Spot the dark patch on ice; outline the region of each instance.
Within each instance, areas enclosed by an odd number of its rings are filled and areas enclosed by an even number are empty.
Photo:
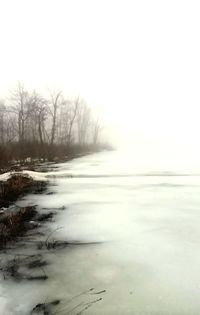
[[[52,311],[53,307],[57,306],[60,302],[60,300],[54,300],[54,301],[46,303],[40,303],[35,306],[31,312],[31,314],[43,314],[45,315],[52,314]]]
[[[41,255],[17,255],[12,259],[7,261],[1,266],[0,270],[2,271],[4,279],[5,280],[9,278],[13,279],[17,281],[28,280],[47,280],[48,278],[43,268],[45,266],[49,263],[46,262]]]

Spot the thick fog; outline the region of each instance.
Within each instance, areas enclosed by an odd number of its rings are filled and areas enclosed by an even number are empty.
[[[0,59],[1,76],[0,83],[0,93],[2,98],[7,97],[9,91],[15,88],[18,80],[22,82],[27,89],[35,89],[42,94],[54,89],[61,90],[68,96],[80,95],[86,99],[87,103],[100,113],[104,120],[103,129],[104,138],[117,146],[124,144],[133,148],[139,159],[144,155],[153,160],[176,160],[176,166],[184,160],[185,164],[192,164],[199,159],[199,109],[200,97],[199,93],[200,53],[200,48],[198,39],[200,23],[199,18],[200,7],[198,1],[169,1],[165,2],[157,1],[107,1],[95,2],[90,0],[82,1],[39,1],[9,0],[1,4],[1,10],[2,14],[0,23],[2,48]]]
[[[45,252],[45,259],[49,262],[44,271],[50,276],[47,282],[42,282],[0,280],[0,313],[7,315],[27,315],[38,304],[58,299],[62,301],[53,314],[127,315],[198,315],[200,307],[200,278],[199,273],[200,257],[199,232],[200,144],[200,92],[200,46],[199,41],[200,19],[200,5],[198,1],[120,0],[85,1],[51,0],[8,0],[0,3],[1,18],[0,23],[1,44],[0,61],[0,97],[4,106],[2,112],[17,118],[9,92],[15,90],[17,81],[21,82],[29,92],[35,89],[44,96],[53,91],[62,91],[66,99],[84,98],[93,111],[101,117],[100,135],[102,141],[107,142],[120,151],[103,152],[64,163],[57,164],[58,169],[44,174],[49,181],[48,194],[27,196],[17,204],[37,205],[38,210],[59,209],[54,222],[46,223],[41,229],[41,235],[33,241],[40,241],[52,232],[51,239],[62,240],[72,243],[64,249]],[[32,247],[24,247],[19,245],[10,255],[32,255]],[[1,264],[10,256],[1,251]],[[17,131],[11,120],[6,130]],[[44,127],[43,132],[49,142],[49,136]],[[15,136],[10,139],[14,143],[19,139]],[[31,125],[37,126],[31,117]],[[59,120],[55,125],[59,131]]]

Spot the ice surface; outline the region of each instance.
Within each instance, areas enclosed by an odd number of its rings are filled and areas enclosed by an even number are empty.
[[[77,159],[67,163],[59,164],[56,172],[44,173],[52,185],[48,189],[55,194],[45,195],[29,195],[21,203],[37,204],[41,208],[57,208],[65,206],[65,210],[58,211],[55,222],[51,223],[49,228],[56,231],[53,236],[57,239],[81,244],[70,245],[65,249],[47,252],[45,257],[50,263],[46,270],[50,278],[45,283],[35,282],[25,282],[1,281],[0,302],[1,314],[13,314],[22,315],[29,314],[31,309],[38,303],[59,298],[62,302],[58,310],[62,314],[78,314],[84,304],[97,298],[90,291],[73,299],[77,295],[92,288],[96,290],[107,290],[102,296],[102,300],[88,308],[84,313],[92,315],[112,314],[117,315],[135,314],[140,315],[198,315],[200,308],[200,180],[198,173],[178,170],[139,169],[134,166],[134,160],[115,152],[104,152]]]

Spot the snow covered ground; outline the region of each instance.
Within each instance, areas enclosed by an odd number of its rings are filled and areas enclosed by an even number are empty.
[[[39,172],[30,171],[26,170],[24,170],[20,172],[7,172],[0,175],[0,181],[7,181],[12,175],[16,174],[20,174],[24,175],[22,174],[32,177],[34,180],[39,181],[46,181],[47,179],[45,175],[45,173]]]
[[[63,208],[55,218],[55,222],[51,223],[49,227],[54,233],[52,237],[61,240],[67,240],[73,244],[64,249],[53,251],[46,251],[45,256],[49,263],[45,270],[50,278],[45,282],[31,282],[26,281],[18,283],[10,280],[6,281],[1,280],[0,289],[0,314],[10,315],[14,314],[21,315],[30,314],[30,310],[38,303],[51,301],[56,298],[61,299],[61,303],[54,314],[124,315],[128,314],[147,315],[199,315],[200,305],[200,177],[197,173],[179,172],[170,169],[156,170],[141,169],[135,168],[133,158],[129,159],[116,152],[105,152],[80,158],[67,163],[58,164],[58,169],[53,172],[42,174],[53,185],[48,188],[52,194],[36,195],[30,195],[18,203],[38,204],[40,208]],[[23,254],[25,249],[20,249]],[[94,292],[103,292],[98,294]]]

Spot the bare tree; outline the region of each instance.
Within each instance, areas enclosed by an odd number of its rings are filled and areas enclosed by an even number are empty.
[[[46,99],[45,99],[41,96],[35,92],[33,94],[33,99],[32,103],[33,107],[33,111],[36,121],[35,119],[35,123],[37,127],[38,135],[41,146],[42,145],[44,144],[45,132],[45,122],[47,118],[48,109],[47,106],[48,103]]]
[[[0,104],[0,143],[3,144],[4,144],[5,140],[5,125],[6,121],[5,123],[6,108],[4,103],[1,99]]]
[[[59,156],[64,156],[71,152],[83,152],[85,148],[87,151],[89,144],[93,150],[99,141],[99,136],[101,129],[101,125],[99,117],[95,117],[86,103],[78,96],[73,99],[65,98],[61,91],[51,93],[50,99],[46,99],[35,91],[27,91],[22,84],[18,83],[17,87],[12,93],[10,99],[10,103],[6,104],[4,101],[0,101],[0,162],[15,159],[25,162],[27,157],[46,158],[52,159]]]
[[[92,123],[92,139],[93,145],[96,145],[98,143],[100,131],[101,130],[101,126],[100,117],[98,116]]]
[[[12,108],[13,112],[17,115],[18,125],[18,139],[19,143],[24,143],[25,137],[25,124],[28,118],[29,113],[30,111],[30,107],[31,101],[30,96],[28,92],[21,83],[18,83],[17,89],[12,93],[12,101],[13,103]]]
[[[3,100],[1,100],[0,103],[0,143],[3,144],[7,144],[11,142],[15,139],[16,139],[17,133],[16,135],[17,128],[16,124],[16,120],[14,116],[12,111],[8,108]]]
[[[73,103],[72,101],[70,108],[69,106],[68,115],[68,126],[67,141],[67,145],[70,146],[72,142],[72,134],[73,128],[78,111],[80,103],[79,99],[79,95],[74,101]]]
[[[52,118],[52,122],[51,135],[50,144],[53,145],[55,140],[56,131],[57,115],[59,104],[59,102],[61,98],[62,93],[61,91],[59,92],[55,92],[51,93],[51,100],[49,108],[49,112]]]
[[[84,101],[81,101],[79,105],[77,119],[77,125],[78,137],[78,141],[80,145],[84,145],[86,143],[87,135],[87,134],[89,127],[91,117],[91,113],[90,109]]]

